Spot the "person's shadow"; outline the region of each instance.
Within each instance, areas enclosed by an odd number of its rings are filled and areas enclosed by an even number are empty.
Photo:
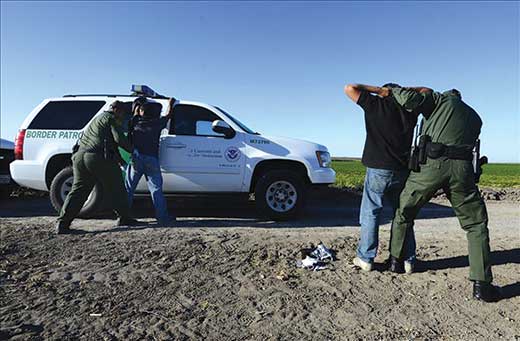
[[[433,260],[421,261],[416,272],[425,272],[431,270],[441,270],[445,269],[465,267],[469,266],[468,256],[457,256],[453,257]],[[520,264],[520,248],[514,248],[516,249],[495,251],[491,252],[490,256],[492,265],[501,265],[513,263],[514,264]],[[520,296],[520,282],[518,282],[501,287],[501,299],[507,299]]]

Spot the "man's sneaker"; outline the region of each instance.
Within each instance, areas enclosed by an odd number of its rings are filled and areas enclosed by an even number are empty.
[[[116,225],[117,227],[124,226],[135,226],[141,224],[138,220],[132,218],[126,217],[128,218],[123,218],[121,217],[117,219]]]
[[[488,302],[495,302],[499,301],[501,297],[500,293],[499,288],[489,283],[479,281],[475,281],[473,288],[473,297],[477,300]]]
[[[371,271],[372,269],[373,264],[369,262],[366,262],[358,257],[355,257],[353,261],[353,264],[358,267],[362,269],[364,271]]]
[[[71,224],[63,221],[59,221],[56,223],[55,230],[56,234],[60,235],[61,234],[67,234],[71,232],[70,225]]]
[[[404,272],[407,274],[412,274],[414,272],[415,268],[415,263],[412,261],[404,261]]]
[[[389,271],[400,274],[405,272],[404,269],[404,262],[392,256],[391,256],[389,260]]]

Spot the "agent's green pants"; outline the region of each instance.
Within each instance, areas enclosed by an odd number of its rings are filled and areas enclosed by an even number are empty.
[[[473,169],[470,161],[439,159],[428,159],[426,165],[422,165],[419,173],[411,172],[404,189],[400,196],[399,205],[392,226],[391,255],[401,260],[407,232],[413,228],[414,221],[421,207],[427,203],[439,188],[447,190],[448,197],[461,226],[467,233],[469,256],[470,272],[469,279],[478,281],[491,282],[492,278],[490,255],[488,224],[488,218],[485,204],[474,181]]]
[[[101,183],[103,189],[103,193],[107,198],[107,202],[110,203],[118,215],[123,218],[128,218],[130,215],[129,209],[128,196],[125,188],[121,171],[116,162],[112,160],[106,160],[102,155],[93,153],[79,151],[72,157],[74,178],[72,188],[65,201],[59,216],[58,220],[69,223],[77,216],[84,204],[93,188],[97,182]]]

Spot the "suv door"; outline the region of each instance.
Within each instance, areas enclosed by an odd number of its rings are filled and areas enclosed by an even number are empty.
[[[245,164],[243,134],[238,131],[233,138],[227,138],[222,134],[217,133],[212,130],[212,123],[216,120],[224,120],[215,112],[202,106],[187,104],[177,104],[174,108],[173,116],[170,125],[169,134],[161,137],[160,150],[160,161],[163,174],[165,192],[237,192],[241,190]]]

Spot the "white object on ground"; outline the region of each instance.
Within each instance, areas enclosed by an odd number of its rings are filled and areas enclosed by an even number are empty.
[[[332,261],[334,260],[334,256],[332,251],[323,245],[323,243],[320,243],[316,248],[310,255],[315,258],[322,261],[328,259]]]

